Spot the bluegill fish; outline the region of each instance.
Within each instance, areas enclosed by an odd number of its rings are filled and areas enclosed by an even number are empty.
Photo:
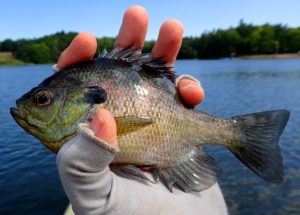
[[[140,49],[130,48],[120,50],[115,48],[110,52],[103,53],[101,57],[74,65],[62,70],[47,78],[42,83],[25,94],[17,100],[17,108],[11,108],[11,114],[19,125],[29,133],[38,138],[47,148],[56,153],[64,144],[78,133],[78,123],[87,122],[88,115],[100,105],[113,113],[117,124],[118,143],[120,150],[116,155],[111,165],[111,169],[120,175],[142,181],[147,180],[139,167],[147,167],[171,190],[174,185],[186,192],[205,190],[215,183],[220,173],[220,168],[215,160],[203,151],[203,147],[210,146],[223,146],[230,150],[236,157],[260,177],[272,183],[280,183],[283,179],[283,169],[281,153],[278,142],[289,117],[289,110],[275,110],[233,117],[229,119],[213,116],[204,112],[188,108],[181,100],[176,89],[174,82],[175,77],[166,64],[158,59],[152,59],[148,54],[141,54]]]

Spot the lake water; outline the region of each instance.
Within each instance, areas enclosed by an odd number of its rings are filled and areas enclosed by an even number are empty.
[[[299,214],[300,208],[300,66],[300,60],[294,59],[286,59],[284,60],[221,60],[203,61],[195,60],[177,61],[175,68],[178,74],[189,73],[200,79],[206,92],[206,99],[198,108],[217,115],[226,117],[272,109],[287,109],[291,111],[291,116],[280,142],[284,161],[285,179],[281,185],[275,185],[267,183],[252,173],[245,167],[225,149],[220,147],[210,148],[206,151],[218,160],[223,170],[222,176],[218,179],[231,214]],[[51,65],[35,65],[37,66],[0,67],[0,172],[0,214],[62,214],[68,203],[67,199],[60,183],[55,163],[55,155],[46,149],[33,137],[24,132],[13,120],[9,113],[9,107],[14,106],[15,99],[50,75],[51,71]]]

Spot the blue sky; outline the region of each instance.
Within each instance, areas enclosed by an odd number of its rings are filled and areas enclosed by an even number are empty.
[[[39,0],[5,0],[0,2],[0,41],[9,38],[15,39],[24,38],[35,38],[60,31],[87,31],[91,32],[98,37],[107,36],[116,36],[125,10],[132,5],[140,5],[146,8],[149,14],[149,28],[147,39],[155,39],[159,30],[161,24],[165,19],[175,18],[181,21],[185,27],[185,36],[197,36],[204,32],[219,28],[226,28],[237,25],[242,18],[246,23],[261,24],[267,23],[276,24],[281,23],[293,27],[300,26],[300,19],[299,15],[300,7],[300,0],[229,0],[223,1],[219,0],[183,0],[179,1],[163,0],[113,0],[109,1],[93,0],[51,0],[47,1]]]

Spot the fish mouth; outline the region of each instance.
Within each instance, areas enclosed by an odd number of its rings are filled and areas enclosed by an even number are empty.
[[[13,107],[11,107],[10,110],[10,112],[14,119],[15,118],[20,118],[20,114],[18,109]]]
[[[28,122],[25,117],[22,116],[19,110],[19,109],[12,107],[10,109],[10,112],[12,116],[19,126],[24,129],[24,130],[40,140],[45,146],[53,152],[56,153],[58,152],[62,144],[61,143],[66,141],[74,137],[78,132],[76,131],[61,138],[62,139],[50,141],[45,139],[36,133],[39,129],[38,127]]]
[[[31,134],[33,129],[37,129],[38,127],[29,123],[28,122],[25,118],[21,116],[20,112],[17,108],[11,107],[10,110],[10,112],[12,116],[19,125],[25,130]]]

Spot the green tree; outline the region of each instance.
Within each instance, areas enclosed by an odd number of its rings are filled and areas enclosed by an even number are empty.
[[[13,52],[15,50],[16,46],[15,42],[14,41],[10,39],[7,39],[2,42],[0,47],[2,48],[0,50],[3,52]]]
[[[234,53],[237,55],[266,54],[278,53],[297,53],[300,49],[300,28],[292,28],[285,25],[272,25],[268,24],[257,26],[248,24],[241,20],[236,28],[219,29],[208,32],[204,32],[201,36],[195,37],[184,37],[182,47],[177,58],[200,58],[204,59],[229,57]],[[25,62],[38,63],[51,63],[56,62],[61,52],[70,44],[72,40],[77,34],[76,32],[67,32],[62,31],[54,34],[45,36],[37,39],[22,39],[14,41],[8,38],[0,43],[0,51],[5,51],[12,52],[16,58]],[[98,45],[97,54],[105,47],[109,50],[113,48],[116,39],[110,37],[97,38]],[[143,51],[149,53],[152,49],[155,43],[154,41],[145,41]]]
[[[183,59],[192,59],[197,58],[197,52],[195,48],[193,43],[194,39],[193,37],[187,37],[183,39],[182,45],[180,50],[178,54],[178,58]]]
[[[51,63],[50,54],[48,46],[44,43],[33,43],[30,50],[31,62],[39,64],[42,63]]]

